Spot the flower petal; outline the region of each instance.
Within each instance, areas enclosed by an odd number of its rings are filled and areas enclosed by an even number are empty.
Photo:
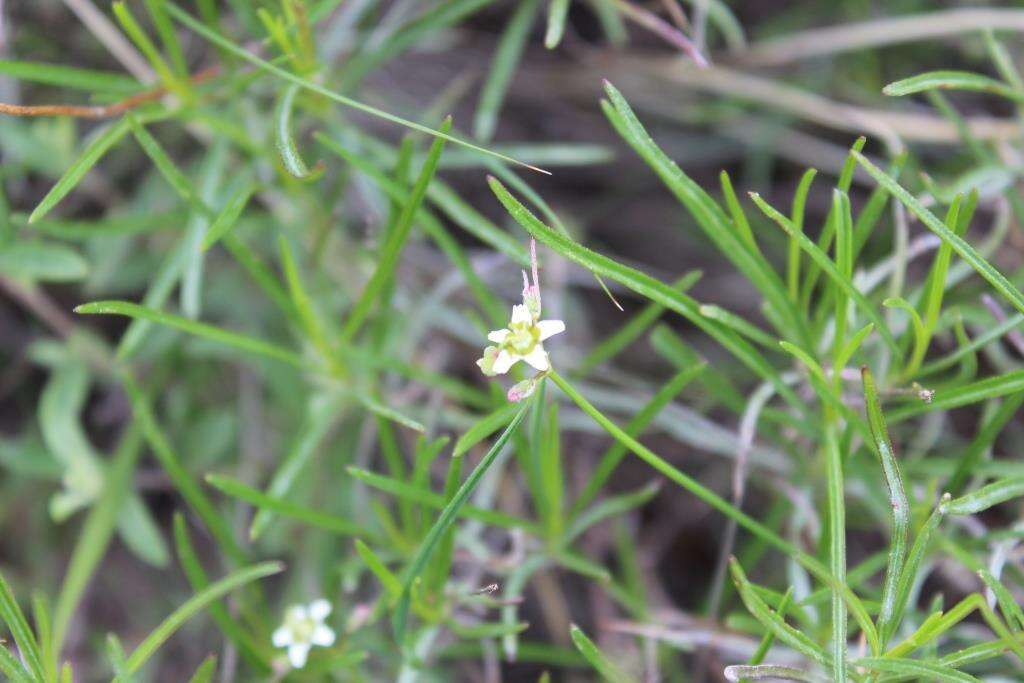
[[[527,323],[532,321],[532,317],[526,305],[514,305],[512,311],[511,322],[512,324],[521,323]]]
[[[493,363],[492,370],[494,374],[505,374],[519,359],[519,357],[513,355],[506,350],[501,350]]]
[[[310,640],[312,644],[324,647],[328,647],[334,644],[335,640],[335,634],[333,630],[322,624],[321,624],[316,627],[311,636]]]
[[[286,613],[286,622],[298,622],[306,619],[308,614],[305,605],[294,605],[289,607]]]
[[[560,320],[541,320],[536,325],[540,332],[540,340],[543,341],[557,334],[564,332],[566,328],[564,322]]]
[[[288,651],[288,658],[292,666],[296,669],[300,669],[305,666],[311,646],[309,643],[296,643],[289,646]]]
[[[293,642],[293,635],[291,629],[288,627],[283,625],[275,630],[272,635],[272,642],[275,648],[280,648],[291,645]]]
[[[496,330],[489,333],[487,337],[488,341],[495,343],[500,344],[511,334],[510,330],[506,329]]]
[[[325,599],[318,599],[311,603],[308,608],[310,618],[318,622],[322,621],[331,613],[332,609],[330,602]]]
[[[548,355],[541,345],[537,344],[530,353],[522,357],[522,359],[537,370],[542,372],[548,370],[550,366]]]

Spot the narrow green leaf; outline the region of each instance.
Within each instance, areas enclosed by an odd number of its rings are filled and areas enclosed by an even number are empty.
[[[1024,313],[1024,295],[1003,275],[996,269],[968,243],[947,226],[893,179],[883,171],[866,159],[863,155],[856,153],[857,160],[874,179],[902,203],[932,231],[944,241],[949,243],[954,251],[1011,303],[1020,311]]]
[[[416,487],[402,480],[350,466],[347,471],[354,478],[376,489],[406,500],[438,510],[444,509],[448,501],[445,496]],[[480,508],[469,505],[463,505],[458,514],[493,526],[511,529],[522,529],[530,533],[539,533],[539,528],[535,523],[499,511]],[[453,463],[461,461],[461,456],[451,458]]]
[[[345,106],[393,123],[455,143],[484,154],[492,155],[507,162],[523,166],[544,173],[548,172],[504,155],[419,124],[357,101],[326,88],[310,80],[294,74],[262,59],[213,31],[169,1],[166,10],[177,20],[210,42],[260,69]]]
[[[219,328],[211,325],[125,301],[98,301],[77,306],[74,311],[80,314],[101,314],[120,315],[132,318],[147,320],[171,327],[199,337],[204,338],[251,353],[269,357],[299,367],[304,367],[305,363],[299,355],[290,350],[265,341]]]
[[[754,249],[731,227],[729,218],[714,200],[659,148],[619,91],[610,83],[605,81],[605,90],[612,104],[602,103],[603,110],[619,134],[656,173],[668,188],[693,216],[705,234],[716,246],[750,281],[761,293],[783,323],[779,333],[804,348],[812,348],[804,318],[798,314],[794,302],[788,297],[784,283],[758,250]]]
[[[67,282],[85,279],[89,272],[89,264],[76,250],[58,243],[37,241],[20,241],[4,246],[0,246],[0,272],[13,277],[46,282]]]
[[[42,654],[33,632],[10,587],[2,575],[0,575],[0,620],[6,624],[32,677],[41,683],[45,680],[45,671],[43,663]]]
[[[897,586],[906,557],[910,522],[910,509],[898,460],[889,437],[874,381],[870,371],[865,365],[861,370],[866,413],[873,440],[874,449],[880,460],[888,491],[893,523],[887,564],[878,618],[878,629],[884,644],[887,636],[892,630],[896,608]]]
[[[857,666],[861,666],[870,671],[896,674],[916,680],[942,681],[952,683],[981,683],[980,679],[944,665],[915,659],[882,657],[864,657],[856,660]]]
[[[888,84],[883,89],[883,93],[890,96],[904,96],[936,89],[965,90],[992,93],[1019,102],[1024,102],[1024,94],[1018,92],[1008,85],[984,75],[963,71],[944,70],[924,73]]]
[[[184,603],[165,619],[136,648],[127,660],[126,671],[130,674],[138,671],[155,652],[188,620],[228,593],[239,587],[256,580],[279,573],[284,570],[284,564],[273,561],[258,564],[236,571],[211,584]]]
[[[439,159],[444,147],[445,138],[439,136],[433,143],[414,186],[405,203],[392,231],[378,256],[376,269],[349,314],[342,332],[342,341],[351,341],[359,330],[380,293],[393,276],[401,251],[410,235],[414,220],[436,170]],[[451,127],[451,117],[447,117],[438,129],[445,134]]]
[[[1012,477],[998,480],[963,496],[954,499],[944,504],[944,509],[946,513],[954,515],[964,515],[975,514],[994,506],[1020,496],[1024,495],[1024,477]]]
[[[221,601],[209,604],[210,616],[227,638],[237,646],[242,657],[261,673],[269,673],[272,665],[271,658],[249,630],[233,617]],[[173,534],[179,562],[193,591],[198,592],[207,588],[210,584],[208,576],[200,561],[190,537],[185,518],[180,512],[175,512],[173,519]]]
[[[587,661],[602,678],[610,683],[633,683],[635,679],[625,672],[606,654],[576,625],[572,624],[570,628],[570,636],[575,646]]]
[[[202,251],[206,251],[233,229],[256,189],[256,185],[248,184],[239,187],[231,196],[210,225],[203,238],[201,245]]]
[[[228,495],[242,500],[262,509],[267,509],[273,512],[340,535],[365,535],[369,532],[365,527],[338,516],[324,513],[314,509],[293,503],[287,500],[269,495],[233,479],[215,474],[207,474],[206,479],[207,483]]]
[[[402,595],[402,584],[399,578],[387,568],[383,561],[361,539],[355,539],[355,545],[356,551],[367,567],[380,581],[391,601],[397,600]]]
[[[393,625],[397,640],[402,643],[404,639],[410,601],[410,592],[435,547],[485,473],[494,462],[517,427],[525,414],[530,402],[524,401],[508,425],[489,450],[461,485],[441,513],[421,543],[406,571],[401,596],[397,604],[393,617]]]
[[[189,681],[189,683],[212,683],[216,674],[217,662],[217,656],[211,654],[205,658],[202,664],[198,667]]]
[[[522,0],[507,23],[495,51],[488,77],[481,91],[473,123],[474,136],[481,141],[489,141],[493,136],[504,99],[509,85],[516,70],[525,46],[541,0]]]
[[[564,32],[570,4],[569,0],[548,0],[547,26],[544,39],[545,48],[554,49],[561,42]]]
[[[454,445],[452,457],[458,457],[464,454],[475,445],[512,420],[519,411],[519,407],[514,403],[507,403],[476,421],[466,432],[461,435]]]
[[[109,149],[119,142],[130,130],[128,119],[123,117],[116,122],[105,128],[89,142],[78,158],[66,169],[61,177],[43,198],[29,216],[28,223],[33,223],[44,216],[81,182],[86,173],[104,156]]]
[[[292,83],[285,88],[278,100],[275,110],[275,145],[286,170],[294,177],[302,180],[311,181],[320,177],[326,168],[321,161],[312,171],[302,159],[291,131],[291,122],[295,99],[301,88],[298,84]]]
[[[849,279],[844,277],[832,260],[803,233],[798,233],[787,218],[765,202],[757,193],[751,193],[751,198],[760,209],[789,235],[797,240],[800,246],[812,259],[848,297],[852,299],[871,321],[881,336],[894,352],[898,354],[899,349],[887,326],[873,306],[853,284]]]
[[[742,601],[752,615],[767,629],[774,633],[777,639],[825,667],[832,667],[828,654],[817,645],[809,636],[787,624],[781,616],[769,607],[757,593],[738,562],[734,558],[730,563],[730,571]]]
[[[0,74],[24,81],[84,90],[94,93],[104,93],[127,96],[138,92],[142,87],[134,78],[115,72],[100,71],[47,63],[18,60],[0,60]]]
[[[637,438],[646,427],[660,412],[669,403],[695,378],[703,372],[706,366],[702,362],[679,371],[652,396],[631,419],[623,430],[632,437]],[[602,455],[589,479],[573,505],[571,515],[575,517],[591,502],[628,452],[626,446],[616,440]]]

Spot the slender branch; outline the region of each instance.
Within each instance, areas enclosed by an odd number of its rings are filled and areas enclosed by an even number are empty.
[[[23,117],[56,116],[69,116],[79,118],[97,119],[114,117],[149,102],[158,100],[167,93],[167,87],[160,86],[131,96],[118,102],[108,105],[78,105],[66,104],[44,105],[23,105],[0,103],[0,114]],[[192,84],[199,84],[212,78],[219,73],[219,66],[215,65],[196,73],[191,79]]]

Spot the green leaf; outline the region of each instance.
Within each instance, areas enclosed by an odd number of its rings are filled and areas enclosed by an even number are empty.
[[[42,654],[34,634],[27,621],[10,587],[0,573],[0,620],[7,625],[24,661],[33,678],[40,683],[45,682],[45,675]],[[0,648],[7,649],[1,644]]]
[[[584,376],[602,363],[610,359],[622,351],[647,330],[664,312],[666,307],[654,302],[650,302],[627,322],[617,327],[615,331],[595,346],[591,350],[579,363],[573,371],[574,376]],[[672,288],[684,293],[700,279],[702,272],[695,270],[688,273],[671,284]]]
[[[283,91],[278,101],[275,112],[275,146],[288,173],[301,180],[312,181],[320,177],[325,169],[322,161],[311,171],[300,155],[291,130],[291,118],[296,96],[300,90],[300,86],[294,83],[287,86]]]
[[[702,363],[681,370],[662,386],[640,410],[629,420],[624,429],[627,434],[634,438],[638,437],[656,416],[692,381],[704,371],[706,365]],[[586,484],[574,503],[571,514],[575,516],[594,499],[600,489],[608,480],[618,465],[627,453],[627,447],[616,440],[602,455]]]
[[[508,21],[495,51],[488,77],[481,91],[473,123],[474,136],[481,141],[488,141],[493,137],[501,107],[511,80],[515,72],[527,41],[541,0],[522,0]]]
[[[314,509],[296,504],[284,499],[271,496],[233,479],[215,474],[207,474],[206,479],[207,483],[228,495],[249,503],[261,509],[266,509],[281,515],[292,518],[318,528],[340,535],[363,535],[369,533],[365,527],[338,516],[324,513]]]
[[[120,372],[119,377],[131,404],[132,412],[142,431],[154,456],[161,465],[176,489],[207,527],[221,549],[235,564],[242,564],[246,554],[241,550],[225,520],[215,508],[193,477],[184,466],[158,423],[147,398],[130,372],[125,370]]]
[[[350,466],[347,471],[352,477],[374,488],[411,502],[440,510],[444,509],[448,501],[445,496],[419,488],[402,480]],[[539,529],[535,523],[499,511],[480,508],[465,504],[459,511],[459,515],[494,526],[511,529],[522,529],[530,533],[538,533]],[[452,463],[460,461],[462,457],[452,457]]]
[[[77,606],[90,580],[100,563],[110,542],[126,491],[130,485],[135,463],[141,451],[141,430],[133,423],[124,434],[107,470],[101,494],[87,516],[73,550],[58,596],[53,618],[51,651],[55,657],[59,656],[68,629]]]
[[[713,199],[659,148],[619,91],[606,80],[605,89],[611,103],[602,103],[603,110],[619,134],[656,173],[668,188],[687,209],[707,236],[725,257],[735,265],[760,292],[784,324],[779,330],[780,334],[804,348],[812,348],[804,319],[798,313],[794,303],[787,295],[784,283],[760,253],[731,226],[729,217]]]
[[[206,251],[233,229],[256,189],[255,184],[248,184],[240,187],[233,193],[224,206],[211,223],[204,236],[201,245],[201,250]]]
[[[756,193],[750,193],[751,198],[764,213],[775,222],[792,238],[796,239],[801,249],[807,253],[822,271],[826,273],[845,295],[854,301],[874,325],[886,344],[898,355],[899,349],[887,326],[875,308],[853,284],[849,278],[843,276],[833,261],[811,240],[801,232],[797,232],[788,218],[769,205]]]
[[[398,577],[388,569],[384,562],[360,539],[355,539],[355,545],[356,551],[367,567],[380,581],[391,601],[397,601],[402,593],[402,583]]]
[[[568,15],[570,2],[569,0],[549,0],[548,5],[547,26],[544,39],[544,44],[547,49],[554,49],[561,41],[564,33],[566,20]]]
[[[527,167],[543,173],[547,172],[504,155],[460,139],[357,101],[326,88],[313,81],[294,74],[262,59],[213,31],[169,1],[166,10],[177,20],[210,42],[260,69],[342,105],[390,122],[458,144],[475,151],[497,157],[507,162]]]
[[[259,339],[233,332],[211,325],[125,301],[98,301],[77,306],[74,311],[79,314],[103,314],[118,315],[155,322],[164,325],[250,353],[269,357],[299,367],[305,367],[303,359],[293,351]]]
[[[138,92],[142,86],[134,79],[119,73],[93,70],[48,63],[17,60],[0,60],[0,74],[24,81],[84,90],[94,93],[100,92],[126,96]]]
[[[271,661],[265,650],[247,628],[243,626],[232,617],[223,602],[216,602],[209,605],[210,615],[226,637],[237,646],[242,657],[261,673],[268,673],[271,668]],[[209,586],[210,582],[206,572],[199,560],[189,535],[185,518],[180,512],[175,512],[173,519],[173,534],[179,562],[193,591],[198,592]]]
[[[767,629],[773,633],[777,639],[825,667],[831,667],[829,655],[814,642],[809,636],[787,624],[781,615],[770,608],[758,594],[737,561],[733,558],[730,562],[730,571],[740,596],[748,611]]]
[[[1019,633],[1024,627],[1024,612],[1008,588],[996,577],[985,569],[981,569],[977,573],[995,597],[1006,621],[1012,632]]]
[[[889,495],[889,502],[893,521],[889,552],[878,618],[878,629],[884,645],[888,635],[895,626],[894,618],[896,610],[897,584],[906,558],[910,520],[910,509],[898,460],[889,437],[874,381],[870,371],[865,365],[861,370],[866,411],[875,451],[880,460]]]
[[[466,432],[461,435],[454,445],[452,457],[460,457],[481,441],[486,438],[513,419],[519,411],[519,405],[509,402],[494,411],[476,421]]]
[[[509,424],[454,494],[424,538],[406,570],[401,596],[397,604],[393,618],[393,627],[399,643],[403,643],[410,601],[410,592],[414,583],[423,571],[432,552],[482,477],[495,461],[524,416],[530,404],[528,400],[523,402]]]
[[[998,480],[963,496],[951,500],[943,505],[945,513],[955,515],[964,515],[975,514],[994,506],[1020,496],[1024,495],[1024,477],[1012,477]]]
[[[1016,394],[1024,390],[1024,370],[1016,370],[1004,374],[986,378],[972,383],[936,389],[930,402],[918,400],[895,408],[889,412],[889,423],[894,423],[922,413],[937,410],[944,410],[974,404],[989,399]]]
[[[0,672],[9,678],[12,683],[32,683],[37,679],[33,679],[23,665],[11,652],[6,645],[0,644]]]
[[[868,670],[886,673],[896,674],[916,680],[942,681],[952,683],[981,683],[980,679],[965,673],[957,671],[945,665],[915,659],[883,657],[864,657],[856,660],[855,664]]]
[[[904,205],[944,242],[948,242],[956,253],[973,268],[1002,295],[1020,311],[1024,313],[1024,295],[1003,275],[969,244],[926,208],[892,178],[859,153],[854,152],[857,160],[874,179]]]
[[[128,658],[125,670],[130,674],[138,671],[155,652],[188,620],[228,593],[250,582],[279,573],[285,569],[283,563],[271,561],[258,564],[236,571],[213,583],[181,605],[144,639]]]
[[[548,377],[582,410],[611,435],[658,472],[724,515],[732,519],[763,541],[790,556],[822,581],[841,591],[850,611],[865,634],[873,652],[880,649],[877,633],[863,604],[845,583],[836,581],[825,566],[815,558],[805,553],[760,522],[740,510],[713,491],[669,463],[625,432],[596,408],[554,370],[548,370]]]
[[[89,274],[89,266],[85,259],[75,250],[62,244],[38,241],[21,241],[0,247],[0,272],[13,277],[39,281],[62,282],[74,281],[83,279]]]
[[[965,90],[991,93],[1020,102],[1024,102],[1024,96],[1008,85],[984,75],[964,71],[942,70],[924,73],[888,84],[883,89],[883,93],[890,96],[904,96],[936,89]]]
[[[128,119],[122,118],[115,123],[101,130],[99,134],[92,138],[80,157],[64,172],[39,203],[29,217],[29,223],[33,223],[43,217],[78,185],[93,166],[116,144],[129,132]]]
[[[602,678],[610,683],[633,683],[634,679],[620,668],[610,656],[606,655],[577,625],[573,624],[570,627],[570,636],[575,646],[587,661]]]
[[[393,276],[401,252],[411,232],[414,220],[436,170],[439,159],[444,147],[445,138],[436,138],[432,144],[430,150],[411,192],[402,207],[401,212],[378,256],[376,269],[349,314],[342,332],[342,340],[347,342],[353,339],[368,315],[377,298]],[[443,134],[451,129],[452,118],[448,116],[442,123],[439,129]]]
[[[206,657],[201,665],[196,670],[188,683],[212,683],[216,674],[217,660],[217,656],[211,654]]]

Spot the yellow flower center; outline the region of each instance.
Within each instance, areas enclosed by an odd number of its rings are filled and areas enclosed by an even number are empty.
[[[511,323],[509,328],[510,332],[504,343],[505,347],[518,355],[524,356],[530,353],[540,341],[540,331],[538,327],[531,322],[522,322],[520,323]]]

